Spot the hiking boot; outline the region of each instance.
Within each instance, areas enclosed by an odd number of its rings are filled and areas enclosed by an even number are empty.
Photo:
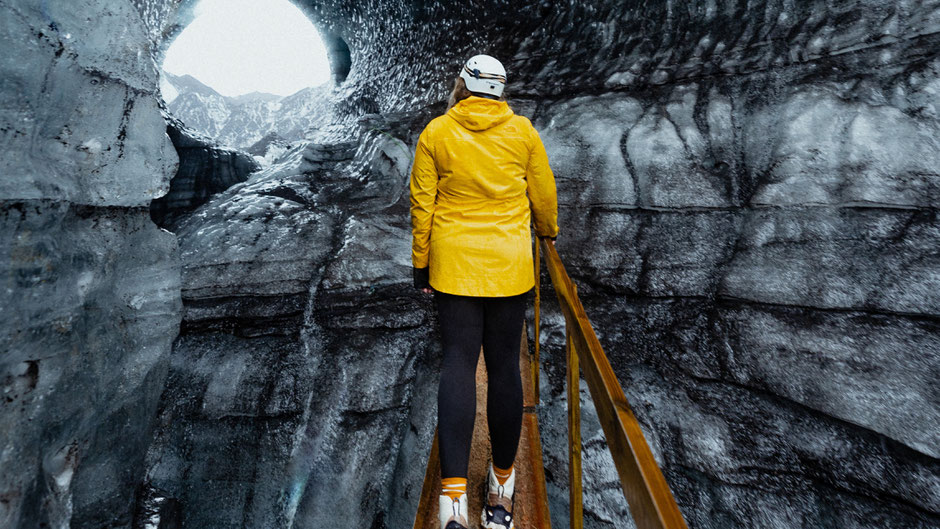
[[[491,463],[488,473],[488,491],[484,507],[481,516],[481,525],[483,529],[514,529],[513,517],[514,503],[514,485],[516,474],[514,469],[504,484],[500,485],[494,473]]]
[[[444,495],[439,495],[439,517],[441,529],[468,529],[469,525],[468,518],[468,500],[466,494],[462,494],[456,502],[448,496]]]

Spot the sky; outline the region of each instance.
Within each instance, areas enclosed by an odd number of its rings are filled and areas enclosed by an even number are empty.
[[[232,96],[255,92],[289,95],[305,87],[320,85],[330,80],[330,70],[326,49],[316,29],[301,11],[287,0],[202,0],[196,7],[196,18],[180,34],[167,50],[163,65],[164,70],[175,75],[191,75],[223,95]]]

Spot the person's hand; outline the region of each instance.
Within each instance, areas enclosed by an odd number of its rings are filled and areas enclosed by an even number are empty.
[[[429,270],[428,266],[423,268],[413,268],[413,280],[415,288],[425,293],[429,294],[433,292],[430,287],[429,280]]]

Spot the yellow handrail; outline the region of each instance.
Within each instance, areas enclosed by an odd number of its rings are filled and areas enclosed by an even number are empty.
[[[568,352],[569,454],[571,489],[570,496],[572,504],[570,527],[581,527],[580,420],[578,397],[578,363],[580,363],[611,453],[620,478],[623,491],[638,529],[688,529],[667,483],[653,456],[607,357],[596,336],[577,294],[577,290],[567,273],[554,246],[545,239],[540,239],[541,252],[536,251],[536,278],[540,268],[540,253],[544,253],[547,267],[566,321],[566,339]],[[535,315],[538,319],[540,299],[537,282]],[[537,318],[535,333],[536,349],[539,342],[539,327]]]

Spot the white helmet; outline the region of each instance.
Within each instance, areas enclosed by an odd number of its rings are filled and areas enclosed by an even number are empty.
[[[490,94],[499,97],[503,94],[506,82],[506,71],[502,64],[496,58],[486,55],[476,55],[468,60],[462,69],[460,75],[465,81],[467,88],[470,92]]]

